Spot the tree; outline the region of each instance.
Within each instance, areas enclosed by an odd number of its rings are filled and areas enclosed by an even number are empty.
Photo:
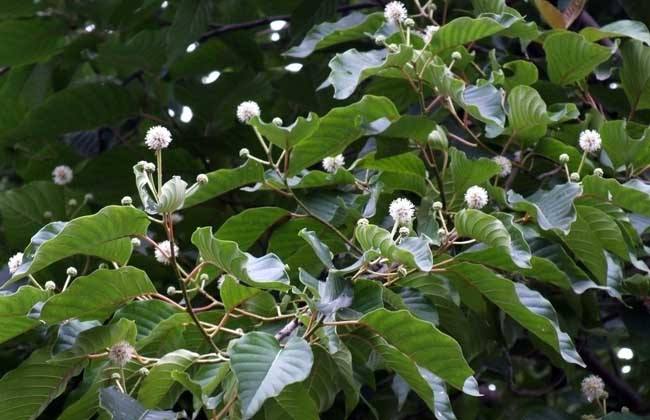
[[[0,254],[9,262],[0,279],[0,419],[173,418],[435,418],[440,419],[579,418],[637,419],[650,411],[647,381],[650,272],[646,262],[650,207],[647,79],[650,51],[647,17],[633,2],[563,1],[560,9],[548,1],[460,0],[397,2],[183,0],[179,1],[8,1],[0,5],[0,143],[2,170]]]

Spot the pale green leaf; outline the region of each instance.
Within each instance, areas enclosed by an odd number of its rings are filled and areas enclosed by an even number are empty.
[[[23,286],[12,294],[0,294],[0,344],[34,328],[41,324],[38,320],[27,316],[33,306],[37,303],[46,299],[49,294],[45,291],[29,286]]]
[[[355,237],[364,252],[375,252],[390,260],[390,261],[405,265],[410,268],[416,268],[422,271],[429,271],[433,265],[433,257],[427,241],[423,239],[415,237],[408,237],[404,239],[398,244],[392,239],[390,232],[382,228],[375,225],[367,224],[369,225],[358,225],[355,230]]]
[[[612,51],[608,48],[586,40],[584,36],[573,32],[565,31],[550,34],[545,40],[543,46],[546,53],[547,67],[550,80],[554,83],[562,85],[566,85],[581,81],[587,77],[600,64],[604,62],[612,55]]]

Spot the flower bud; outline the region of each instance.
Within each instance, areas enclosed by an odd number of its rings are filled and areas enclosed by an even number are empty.
[[[131,243],[133,247],[137,247],[136,248],[141,246],[141,242],[139,238],[133,237],[135,238],[131,238]]]
[[[239,156],[243,158],[247,158],[250,154],[249,150],[246,148],[241,148],[239,152]]]
[[[405,26],[411,28],[415,26],[415,22],[412,18],[409,18],[405,19],[404,22],[403,22]]]
[[[53,281],[49,280],[45,282],[45,290],[55,290],[56,286],[56,285]]]
[[[198,176],[197,174],[196,180],[197,184],[202,185],[204,185],[208,183],[209,181],[209,179],[207,175],[205,174],[199,174]]]
[[[121,200],[121,204],[124,206],[128,206],[132,205],[133,202],[131,197],[129,196],[123,196]]]
[[[43,213],[43,217],[46,219],[51,219],[53,216],[52,212],[48,210]]]
[[[382,45],[385,43],[386,39],[387,38],[383,35],[377,35],[374,40],[376,44],[381,46]]]
[[[71,266],[67,268],[66,273],[69,276],[74,277],[78,275],[77,270],[76,268]]]
[[[408,275],[408,271],[406,267],[402,266],[401,265],[398,269],[398,273],[400,277],[404,277]]]
[[[203,282],[207,282],[209,279],[209,275],[206,273],[202,273],[199,277],[199,281]]]
[[[440,126],[436,126],[436,128],[430,132],[427,139],[431,147],[435,150],[443,150],[443,151],[448,149],[448,140],[445,132]]]
[[[462,55],[459,51],[455,51],[451,54],[451,58],[456,61],[457,61],[462,59]]]
[[[78,203],[76,199],[72,198],[67,202],[68,206],[73,207],[78,205]]]
[[[574,182],[576,182],[580,181],[580,177],[579,173],[576,172],[572,172],[570,175],[570,180]]]
[[[173,286],[169,286],[167,289],[167,294],[170,295],[174,295],[176,292],[176,288]]]
[[[563,164],[568,163],[570,159],[569,155],[565,153],[564,153],[559,156],[559,162]]]
[[[442,202],[438,201],[437,201],[433,203],[432,207],[434,211],[439,211],[443,209],[443,205]]]
[[[143,367],[138,370],[138,374],[141,376],[148,376],[150,371],[145,367]]]
[[[357,226],[367,226],[369,223],[368,219],[362,218],[357,221]]]
[[[598,177],[602,177],[604,173],[605,172],[601,169],[603,168],[595,168],[593,172],[593,176],[594,175]]]
[[[94,199],[94,195],[91,193],[86,193],[84,197],[84,200],[87,202],[93,201]]]
[[[390,44],[386,47],[392,52],[397,52],[399,49],[399,47],[395,44]]]
[[[408,227],[404,226],[403,226],[401,227],[400,227],[398,232],[399,234],[399,236],[404,237],[408,236],[410,232],[410,230]]]
[[[114,380],[119,380],[121,379],[121,375],[119,373],[115,372],[111,374],[111,379]]]
[[[283,125],[283,120],[281,118],[277,117],[274,117],[272,121],[273,124],[279,127]]]

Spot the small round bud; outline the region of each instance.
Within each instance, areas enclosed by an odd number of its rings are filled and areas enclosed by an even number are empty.
[[[408,18],[404,20],[404,25],[407,27],[411,28],[415,26],[415,22],[412,18]]]
[[[46,211],[43,213],[43,217],[46,219],[50,219],[54,216],[53,215],[51,211]]]
[[[76,268],[71,266],[67,268],[66,273],[69,276],[74,277],[78,275],[77,270]]]
[[[570,175],[570,180],[574,182],[576,182],[580,181],[580,174],[576,172],[572,172]]]
[[[238,334],[243,335],[244,333],[244,332],[242,328],[238,328],[234,331]]]
[[[209,277],[207,273],[202,273],[199,277],[199,281],[203,282],[207,282],[209,279]]]
[[[447,137],[445,133],[441,127],[437,127],[429,133],[428,138],[427,136],[428,141],[433,148],[437,150],[448,150],[448,141]]]
[[[174,295],[176,292],[176,288],[173,286],[169,286],[167,289],[167,294],[170,295]]]
[[[144,170],[148,172],[155,172],[156,168],[156,166],[155,164],[150,162],[146,162],[144,165]]]
[[[395,44],[390,44],[386,47],[392,52],[397,52],[399,49],[399,47]]]
[[[370,223],[369,222],[366,218],[362,218],[357,221],[357,226],[366,226]]]
[[[443,205],[442,202],[438,201],[437,201],[433,203],[432,207],[434,211],[438,211],[443,209]]]
[[[247,158],[250,154],[250,151],[246,148],[241,148],[239,152],[239,156],[243,158]]]
[[[131,197],[129,196],[123,196],[121,200],[121,204],[124,206],[128,206],[132,205],[133,202]]]
[[[138,374],[141,376],[148,376],[150,371],[145,367],[143,367],[138,370]]]
[[[401,228],[400,226],[398,233],[399,231],[399,236],[404,237],[408,236],[410,232],[410,230],[408,227],[404,226],[402,226]]]
[[[604,173],[603,169],[601,168],[595,168],[593,172],[593,176],[594,175],[598,177],[602,177]]]
[[[209,179],[207,175],[205,174],[199,174],[198,176],[197,174],[196,180],[197,184],[202,185],[204,185],[208,183],[209,181]]]
[[[91,193],[86,193],[84,196],[84,200],[87,202],[93,201],[94,199],[94,195]]]
[[[459,51],[455,51],[451,54],[451,58],[456,61],[457,61],[462,59],[462,55]]]
[[[559,162],[563,164],[568,163],[570,159],[569,155],[565,153],[564,153],[559,156]]]
[[[45,289],[49,291],[50,290],[54,290],[56,289],[56,285],[54,281],[48,280],[45,284]]]
[[[408,271],[406,267],[402,266],[401,265],[398,269],[398,275],[399,273],[400,277],[404,277],[408,275]]]
[[[121,375],[119,373],[115,372],[111,374],[111,379],[114,380],[119,380],[121,379]]]
[[[72,198],[67,202],[68,206],[73,207],[78,205],[78,203],[76,199]]]
[[[277,117],[274,117],[272,121],[273,124],[279,127],[283,125],[283,120],[281,118]]]
[[[385,43],[386,39],[387,38],[383,35],[377,35],[374,40],[376,44],[381,46],[382,45]]]
[[[131,243],[133,247],[137,247],[136,248],[141,246],[141,242],[139,238],[133,237],[135,238],[131,238]]]

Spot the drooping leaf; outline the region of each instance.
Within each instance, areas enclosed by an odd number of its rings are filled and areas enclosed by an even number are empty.
[[[116,309],[137,297],[156,293],[156,290],[145,272],[133,267],[127,266],[116,270],[110,269],[99,269],[86,276],[76,278],[65,291],[54,296],[47,301],[41,312],[41,319],[50,324],[72,318],[76,318],[80,320],[104,319],[111,315]]]
[[[584,363],[575,348],[569,335],[560,330],[559,323],[555,310],[551,305],[540,293],[530,289],[523,284],[513,282],[499,275],[480,265],[467,263],[460,263],[448,267],[449,275],[456,278],[470,286],[476,288],[482,295],[531,332],[558,352],[566,362],[584,366]]]
[[[301,382],[307,378],[312,368],[313,360],[313,355],[308,343],[304,339],[292,336],[282,349],[278,342],[272,335],[261,332],[249,332],[241,338],[232,342],[229,348],[231,367],[238,381],[239,395],[241,406],[242,415],[246,420],[254,415],[268,398],[277,397],[285,387],[294,383]]]
[[[650,188],[644,183],[637,179],[633,179],[621,185],[617,180],[610,178],[603,178],[595,176],[586,176],[583,180],[584,193],[595,196],[605,201],[635,213],[650,217]]]
[[[151,367],[148,375],[144,378],[138,391],[138,399],[145,407],[150,408],[158,407],[175,381],[171,374],[175,371],[185,371],[196,359],[199,355],[196,353],[183,349],[179,349],[162,357]],[[170,407],[161,407],[165,409]]]
[[[258,289],[238,284],[234,277],[226,275],[220,289],[220,296],[226,309],[230,310],[240,305],[247,300],[262,292]]]
[[[214,265],[232,275],[239,280],[255,287],[265,288],[286,289],[289,281],[284,265],[275,254],[267,254],[259,258],[241,251],[235,242],[217,239],[212,233],[212,227],[204,227],[196,230],[192,236],[192,242],[198,249],[203,259],[207,262]]]
[[[619,20],[603,26],[599,28],[592,26],[585,27],[580,32],[588,41],[598,41],[605,38],[611,38],[626,37],[645,43],[646,45],[650,45],[650,32],[647,27],[643,22],[630,20]]]
[[[334,255],[326,244],[319,239],[317,235],[314,231],[310,231],[304,228],[299,231],[299,236],[307,242],[311,246],[315,253],[318,257],[325,267],[330,268],[334,267],[332,262]]]
[[[612,163],[615,170],[620,170],[628,166],[635,168],[643,168],[650,163],[650,130],[646,129],[640,138],[635,138],[627,132],[627,122],[623,120],[615,120],[613,121],[605,121],[599,131],[601,134],[603,147]]]
[[[494,35],[510,27],[521,19],[520,17],[505,13],[501,15],[487,13],[474,18],[464,16],[452,20],[448,23],[442,26],[432,37],[429,48],[430,51],[438,55],[455,47],[466,44],[487,37]]]
[[[563,85],[568,85],[582,80],[588,76],[597,66],[607,60],[613,52],[608,48],[586,40],[584,36],[573,32],[564,31],[551,34],[545,40],[543,45],[546,55],[548,72],[551,82]]]
[[[591,231],[603,248],[613,253],[623,260],[629,260],[629,252],[625,244],[626,243],[620,228],[612,218],[603,211],[595,207],[590,206],[578,205],[576,208],[578,215],[584,219],[589,226]]]
[[[309,113],[308,118],[298,117],[293,124],[286,126],[279,126],[272,122],[267,124],[258,117],[253,118],[249,123],[256,128],[263,137],[273,144],[283,149],[289,149],[302,140],[309,137],[317,130],[320,123],[319,117],[314,113]]]
[[[285,219],[289,218],[289,212],[285,209],[274,207],[259,207],[257,208],[247,209],[231,217],[220,226],[215,235],[218,239],[237,242],[241,249],[245,250],[251,247],[264,233],[275,225],[280,223]]]
[[[145,235],[149,222],[144,212],[131,207],[117,206],[108,206],[93,215],[79,217],[69,222],[53,222],[42,228],[32,239],[31,243],[25,250],[22,264],[14,274],[10,281],[14,281],[41,270],[53,263],[76,254],[90,255],[123,264],[128,260],[131,254],[132,247],[129,236],[140,236]]]
[[[416,268],[422,271],[429,271],[433,265],[433,258],[428,241],[420,238],[412,237],[405,238],[398,245],[392,238],[390,232],[382,228],[375,225],[367,224],[369,225],[358,225],[355,230],[355,237],[364,252],[375,252],[379,254],[393,262],[403,264],[410,268]]]
[[[650,69],[650,47],[638,41],[629,41],[624,43],[621,49],[621,54],[623,62],[620,74],[622,85],[630,104],[632,111],[641,110],[650,108],[650,76],[648,76],[648,69]]]
[[[41,323],[37,320],[27,316],[32,307],[37,303],[46,299],[48,295],[45,291],[29,286],[23,286],[14,293],[6,295],[0,294],[0,344],[34,328]]]

